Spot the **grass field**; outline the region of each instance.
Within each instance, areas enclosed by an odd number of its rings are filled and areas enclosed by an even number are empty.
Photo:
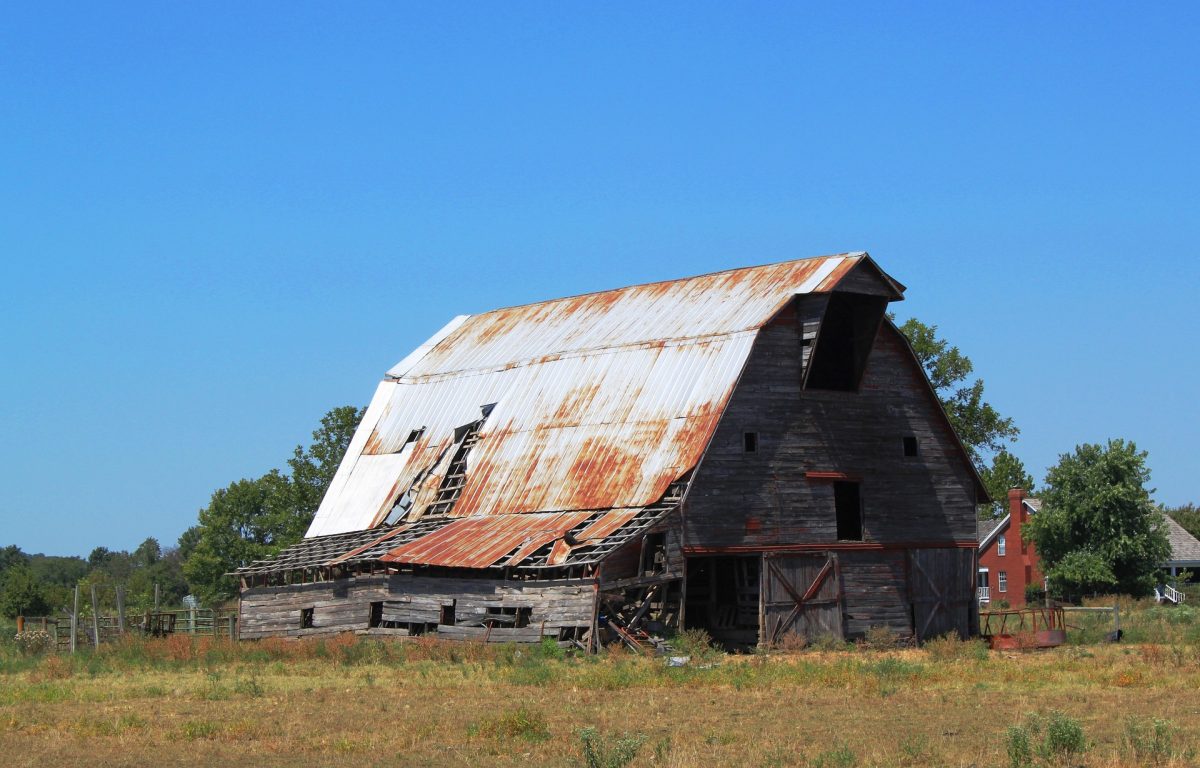
[[[11,645],[0,650],[0,747],[7,765],[251,764],[256,765],[624,765],[687,766],[698,765],[793,766],[1193,765],[1200,742],[1200,652],[1190,615],[1142,613],[1139,621],[1126,618],[1131,633],[1159,634],[1166,642],[1066,646],[1051,651],[998,654],[974,642],[938,641],[916,650],[837,646],[752,656],[693,655],[694,664],[680,668],[619,652],[592,657],[564,657],[556,647],[488,647],[427,641],[384,643],[346,636],[324,641],[243,643],[176,637],[152,641],[134,640],[71,657],[20,655]]]

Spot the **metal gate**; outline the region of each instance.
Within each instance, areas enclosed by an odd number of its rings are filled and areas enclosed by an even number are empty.
[[[913,606],[914,632],[919,641],[953,632],[964,638],[970,634],[972,610],[974,602],[974,580],[976,565],[976,551],[972,548],[910,549],[909,556],[909,582],[911,601]]]
[[[764,555],[762,574],[763,623],[760,643],[776,644],[787,634],[793,632],[811,640],[821,636],[831,636],[839,640],[843,638],[840,571],[836,554],[816,555]]]

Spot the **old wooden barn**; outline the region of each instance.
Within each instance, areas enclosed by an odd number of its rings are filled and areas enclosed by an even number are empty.
[[[731,647],[777,642],[790,632],[852,638],[879,624],[918,638],[974,629],[975,505],[986,493],[911,349],[884,312],[905,290],[863,252],[786,262],[613,290],[456,318],[386,373],[304,540],[276,557],[241,568],[240,637],[297,636],[347,631],[530,642],[548,636],[590,648],[607,642],[645,643],[648,636],[679,627],[700,627]]]

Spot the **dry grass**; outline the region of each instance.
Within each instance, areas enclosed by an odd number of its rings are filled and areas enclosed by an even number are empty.
[[[710,668],[668,668],[661,660],[616,653],[594,658],[559,658],[556,649],[497,647],[427,641],[387,644],[344,637],[328,641],[240,644],[176,637],[161,641],[135,642],[71,658],[24,659],[0,654],[0,745],[10,766],[58,763],[117,765],[171,764],[540,765],[585,765],[580,732],[593,727],[594,753],[610,755],[636,749],[632,765],[831,766],[1007,766],[1006,733],[1029,712],[1058,712],[1081,723],[1088,745],[1082,765],[1192,765],[1188,751],[1200,743],[1200,659],[1194,646],[1070,646],[1046,652],[998,654],[946,641],[927,649],[819,650],[722,659]],[[1169,723],[1170,745],[1150,753],[1152,718]],[[1131,726],[1130,713],[1146,719]]]

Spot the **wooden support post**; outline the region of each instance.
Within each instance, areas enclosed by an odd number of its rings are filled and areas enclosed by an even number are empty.
[[[160,585],[156,582],[154,586],[154,612],[158,613],[160,609]]]
[[[25,620],[24,616],[16,616],[16,632],[19,634],[24,632],[24,628]]]
[[[71,615],[70,653],[75,654],[77,647],[78,618],[79,602],[79,585],[77,584],[74,591],[73,609]]]
[[[192,607],[189,613],[189,628],[188,633],[194,635],[196,632],[196,609]]]
[[[93,641],[94,648],[98,648],[100,643],[99,619],[98,612],[97,590],[95,584],[91,584],[91,600],[93,615],[93,630],[94,634]]]
[[[119,585],[116,589],[116,598],[118,617],[118,632],[123,636],[125,632],[125,617],[124,594],[124,588]]]

